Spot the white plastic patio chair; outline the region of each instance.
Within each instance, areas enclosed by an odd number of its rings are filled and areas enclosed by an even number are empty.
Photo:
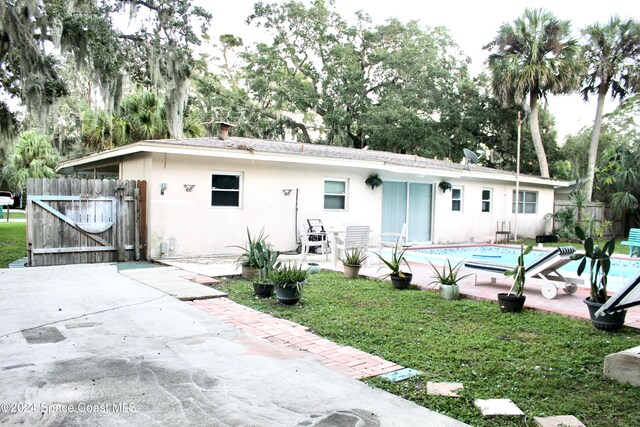
[[[305,223],[300,223],[299,228],[299,235],[301,246],[300,263],[304,262],[308,254],[311,247],[315,247],[320,246],[322,255],[324,260],[327,260],[328,247],[328,243],[325,232],[321,232],[309,231],[311,229],[304,224]],[[310,241],[310,236],[316,236],[316,239]]]
[[[377,252],[381,254],[384,247],[394,248],[398,242],[398,247],[400,248],[406,245],[407,241],[408,226],[407,223],[404,223],[400,233],[391,233],[393,232],[385,233],[381,233],[379,252]]]
[[[368,250],[370,231],[370,227],[366,225],[352,225],[346,227],[344,237],[340,242],[337,248],[334,248],[337,252],[338,257],[342,253],[344,257],[346,252],[356,248],[360,249],[363,254],[368,257]],[[367,257],[364,265],[369,265]]]

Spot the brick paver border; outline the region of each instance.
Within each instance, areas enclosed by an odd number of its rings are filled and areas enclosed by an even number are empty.
[[[231,301],[227,298],[212,299],[193,301],[189,303],[216,318],[237,327],[245,332],[258,338],[262,338],[298,351],[302,351],[315,358],[331,369],[342,373],[352,378],[361,379],[396,371],[404,367],[349,346],[342,346],[308,331],[308,328],[291,321],[277,318]]]

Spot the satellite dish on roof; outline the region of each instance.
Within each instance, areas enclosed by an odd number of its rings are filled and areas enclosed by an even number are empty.
[[[479,157],[472,151],[468,149],[464,148],[463,150],[465,158],[468,160],[468,164],[475,164],[479,161]]]

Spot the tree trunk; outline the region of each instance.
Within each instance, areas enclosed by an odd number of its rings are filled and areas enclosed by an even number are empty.
[[[539,118],[538,99],[535,93],[531,92],[530,97],[530,106],[531,112],[529,120],[532,138],[539,164],[541,177],[549,178],[549,171],[547,159],[540,132],[539,123]]]
[[[601,87],[598,96],[597,106],[589,152],[587,175],[587,179],[585,189],[586,196],[589,203],[592,199],[593,187],[595,175],[595,167],[597,159],[597,155],[602,123],[602,119],[606,93],[606,88],[604,92]]]

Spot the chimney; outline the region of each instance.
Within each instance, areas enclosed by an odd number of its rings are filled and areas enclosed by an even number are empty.
[[[215,122],[218,126],[218,137],[223,140],[227,139],[230,127],[231,128],[236,126],[234,125],[226,122],[218,121],[220,122]]]

